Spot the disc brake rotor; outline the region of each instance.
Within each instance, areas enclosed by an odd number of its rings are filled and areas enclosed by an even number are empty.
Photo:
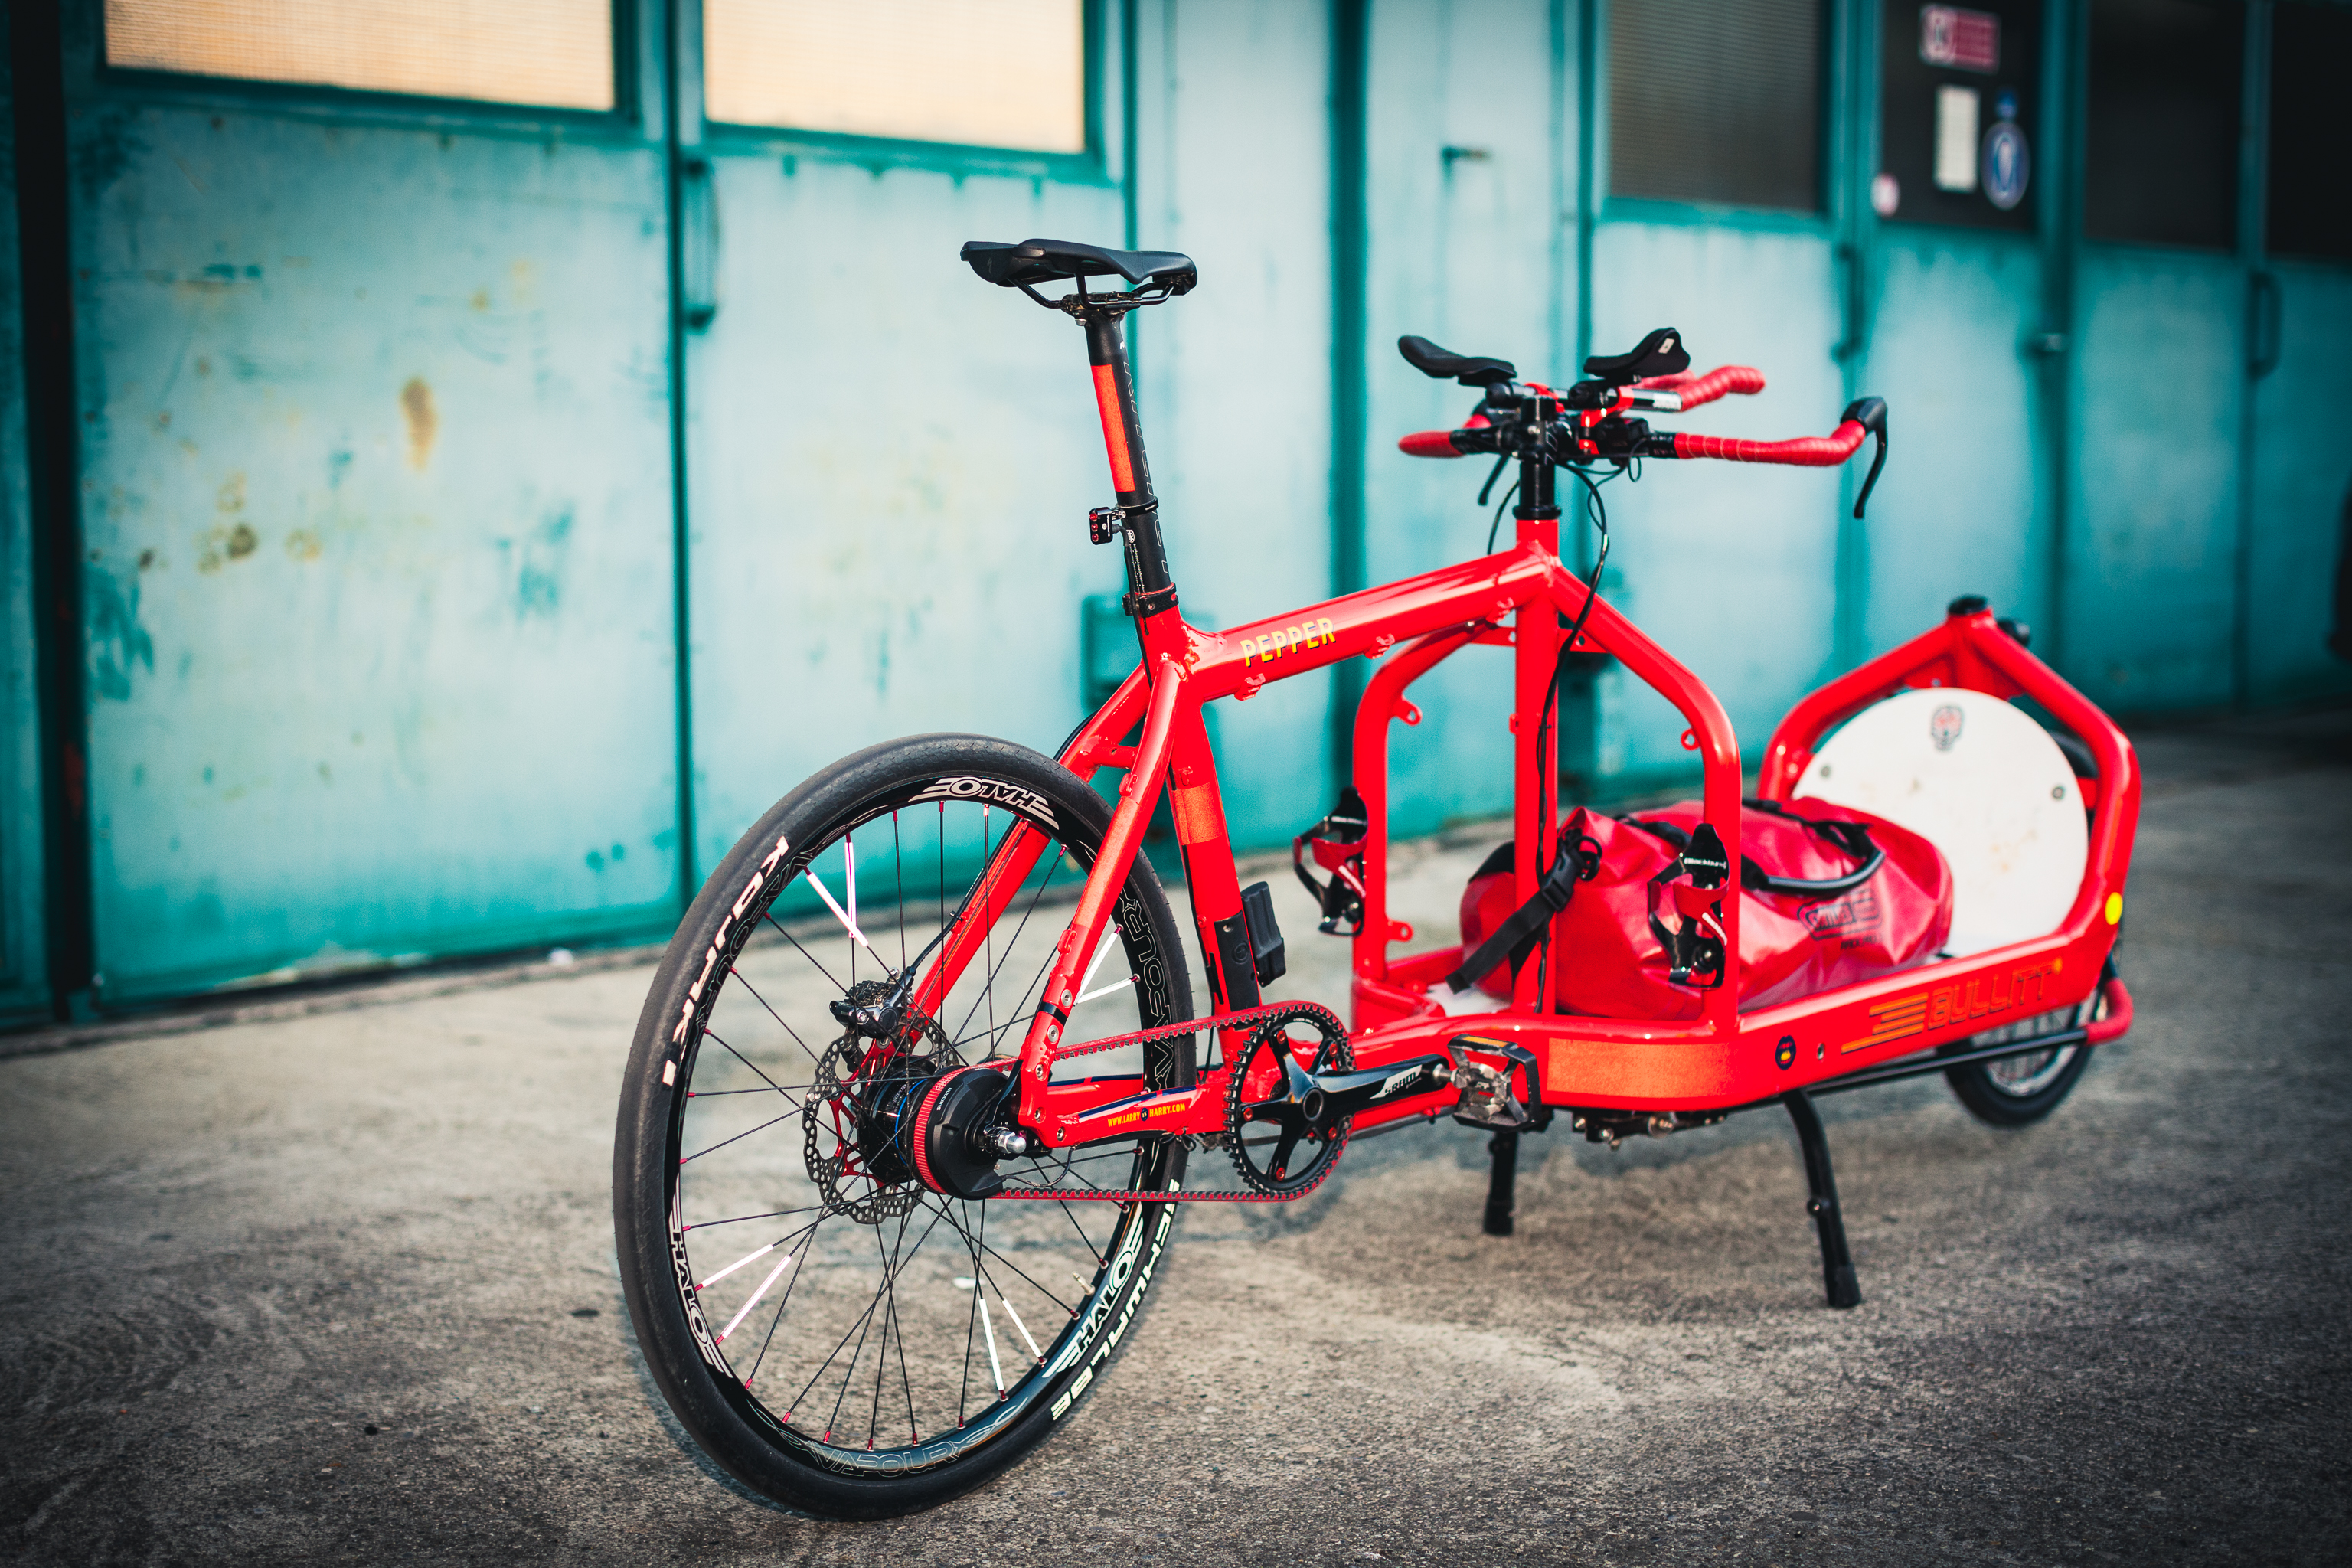
[[[911,1120],[922,1090],[941,1074],[965,1065],[936,1020],[910,1009],[892,1038],[877,1041],[850,1029],[820,1052],[803,1112],[805,1165],[827,1211],[867,1226],[910,1213],[926,1191],[909,1163],[900,1131]],[[889,994],[889,987],[880,981],[862,981],[850,988],[847,999],[855,1007],[871,1007]]]

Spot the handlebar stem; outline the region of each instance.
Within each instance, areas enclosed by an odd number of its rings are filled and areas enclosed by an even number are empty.
[[[1519,499],[1512,513],[1520,521],[1556,520],[1559,515],[1555,489],[1555,456],[1550,437],[1558,416],[1558,403],[1547,394],[1537,394],[1516,400],[1522,405],[1515,410],[1519,459]]]

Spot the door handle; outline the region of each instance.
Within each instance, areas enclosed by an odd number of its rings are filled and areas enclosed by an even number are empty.
[[[1861,247],[1852,242],[1841,242],[1832,247],[1833,262],[1846,269],[1843,303],[1843,334],[1831,351],[1833,361],[1843,362],[1860,353],[1865,345],[1863,326],[1863,266]]]
[[[2276,370],[2283,353],[2283,291],[2274,273],[2259,268],[2249,275],[2248,321],[2248,373],[2250,379],[2262,380]]]
[[[679,163],[681,241],[680,315],[688,330],[700,331],[710,326],[719,308],[717,272],[719,225],[713,164],[705,157],[687,157]]]

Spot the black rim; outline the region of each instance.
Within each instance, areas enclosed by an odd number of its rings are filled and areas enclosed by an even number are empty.
[[[843,815],[768,868],[711,962],[684,1032],[666,1141],[664,1204],[677,1299],[706,1376],[743,1419],[780,1449],[842,1476],[903,1477],[938,1468],[996,1439],[1052,1399],[1056,1415],[1093,1375],[1087,1358],[1141,1268],[1147,1242],[1164,1243],[1169,1205],[971,1201],[937,1194],[915,1178],[891,1131],[941,1075],[1017,1047],[1092,848],[1068,843],[1052,804],[1019,784],[942,794],[936,772]],[[828,1011],[834,999],[873,996],[921,959],[1018,823],[1048,836],[1046,849],[942,1005],[886,1045],[854,1037]],[[1171,1020],[1173,998],[1148,910],[1131,883],[1118,903],[1118,930],[1097,952],[1072,1032],[1093,1037]],[[1181,1154],[1170,1139],[1151,1139],[1000,1168],[1010,1185],[1088,1184],[1161,1191],[1181,1176]],[[1179,1058],[1120,1061],[1129,1051],[1086,1059],[1085,1072],[1145,1072],[1167,1081]]]

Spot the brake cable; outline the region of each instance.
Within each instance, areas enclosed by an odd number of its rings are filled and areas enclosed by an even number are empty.
[[[1581,636],[1594,603],[1611,542],[1606,519],[1606,506],[1599,487],[1628,471],[1618,467],[1597,482],[1580,466],[1563,464],[1585,487],[1585,513],[1601,535],[1601,544],[1592,568],[1586,581],[1587,597],[1572,627],[1559,649],[1536,736],[1537,793],[1535,819],[1539,835],[1552,807],[1548,798],[1550,769],[1545,765],[1554,707],[1569,658]],[[1550,935],[1548,929],[1538,956],[1537,990],[1539,999],[1547,985]]]

